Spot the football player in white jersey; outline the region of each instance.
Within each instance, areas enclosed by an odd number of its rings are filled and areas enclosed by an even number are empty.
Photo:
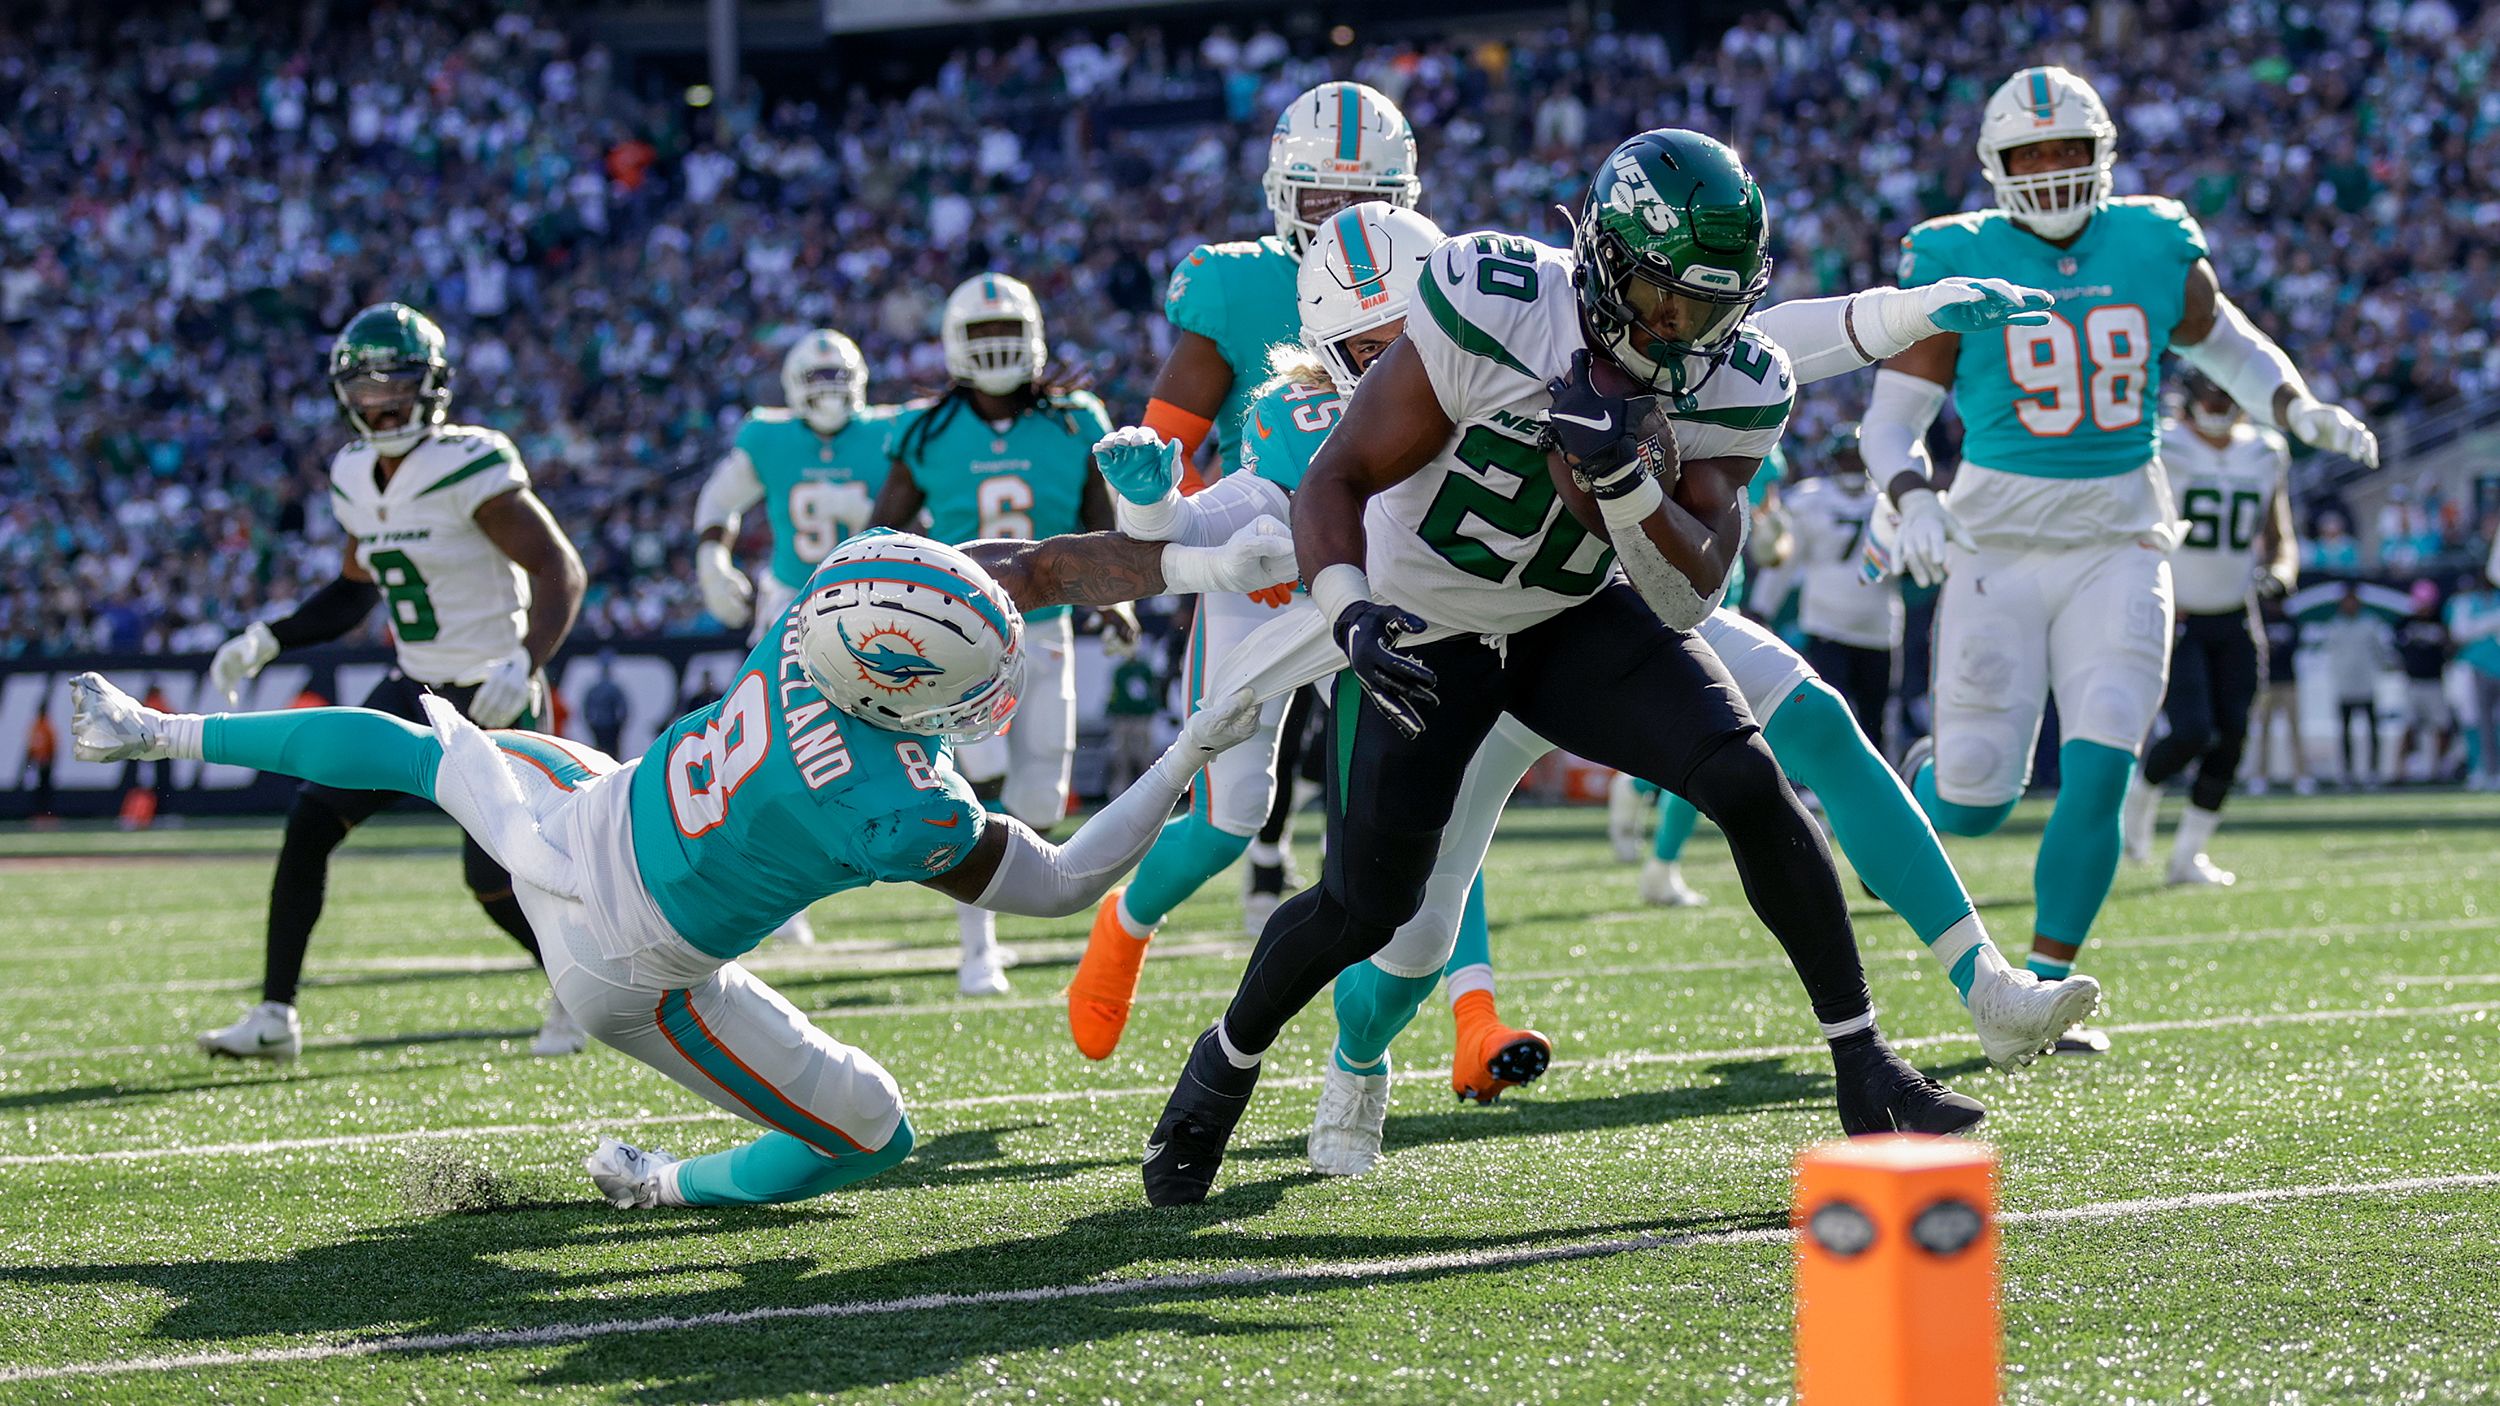
[[[1809,637],[1805,655],[1815,672],[1846,700],[1862,731],[1882,747],[1885,710],[1893,688],[1895,655],[1903,639],[1905,610],[1897,581],[1868,579],[1861,562],[1867,528],[1878,505],[1857,453],[1855,426],[1846,426],[1829,441],[1818,475],[1788,484],[1783,499],[1798,552],[1801,576],[1799,621]]]
[[[1993,275],[2049,290],[2058,305],[2046,323],[1918,343],[1879,371],[1862,424],[1867,471],[1900,514],[1893,558],[1923,586],[1942,582],[1935,634],[1934,733],[1903,759],[1916,796],[1939,831],[1972,837],[1996,831],[2020,799],[2050,697],[2059,704],[2059,788],[2035,861],[2032,970],[2046,980],[2070,975],[2120,861],[2126,791],[2164,689],[2174,614],[2168,558],[2176,516],[2157,444],[2158,385],[2165,348],[2212,376],[2252,415],[2320,448],[2375,464],[2375,438],[2355,415],[2315,398],[2287,356],[2223,297],[2196,220],[2175,200],[2112,194],[2117,130],[2093,87],[2066,68],[2033,67],[2014,74],[1987,100],[1975,146],[1998,207],[1923,222],[1904,237],[1899,281],[1912,288],[1951,275]],[[1949,396],[1966,428],[1949,507],[1925,471],[1923,436]],[[2105,1034],[2079,1030],[2058,1045],[2066,1053],[2106,1051]]]
[[[576,552],[536,494],[512,441],[493,429],[447,423],[453,369],[440,327],[413,307],[387,302],[360,310],[338,336],[329,355],[329,383],[355,439],[336,453],[330,467],[330,505],[347,538],[339,575],[281,620],[253,624],[218,650],[211,667],[211,685],[236,705],[244,684],[285,650],[340,638],[384,603],[397,666],[364,700],[364,706],[421,723],[420,697],[439,693],[483,727],[529,726],[544,720],[545,688],[539,670],[570,633],[586,580]],[[272,886],[262,999],[232,1025],[200,1035],[201,1049],[219,1057],[291,1059],[301,1051],[301,1027],[295,1001],[306,947],[323,905],[329,857],[352,827],[399,800],[394,792],[341,790],[306,782],[290,811]],[[538,960],[539,947],[505,870],[473,840],[464,840],[464,877],[487,914]],[[554,999],[531,1051],[543,1056],[577,1053],[587,1038]]]
[[[2250,424],[2224,388],[2192,370],[2183,380],[2181,416],[2163,425],[2161,448],[2180,512],[2180,539],[2170,563],[2178,615],[2164,712],[2168,730],[2147,749],[2126,810],[2129,858],[2150,862],[2162,788],[2194,762],[2198,769],[2177,831],[2166,877],[2173,885],[2230,885],[2236,876],[2213,865],[2206,852],[2240,765],[2255,697],[2266,668],[2256,597],[2287,595],[2297,582],[2297,543],[2288,490],[2289,449],[2280,435]]]
[[[1405,335],[1372,365],[1293,502],[1297,553],[1315,605],[1348,666],[1336,677],[1326,876],[1271,919],[1224,1017],[1198,1040],[1146,1146],[1145,1193],[1158,1206],[1202,1201],[1280,1027],[1344,969],[1381,951],[1421,906],[1470,759],[1503,712],[1575,753],[1634,772],[1686,795],[1730,835],[1750,899],[1797,966],[1834,1054],[1845,1131],[1966,1129],[1983,1110],[1910,1068],[1881,1042],[1830,854],[1773,760],[1724,665],[1693,635],[1740,544],[1745,487],[1786,421],[1792,376],[1785,351],[1742,325],[1770,281],[1763,196],[1730,150],[1698,133],[1657,130],[1626,141],[1599,171],[1572,251],[1492,233],[1446,241],[1423,276]],[[1653,389],[1675,428],[1633,435],[1627,395]],[[1925,295],[1895,294],[1866,311],[1892,307],[1923,336],[1936,330]],[[1910,340],[1861,321],[1850,335],[1891,355]],[[1855,300],[1834,300],[1836,321],[1848,324]]]

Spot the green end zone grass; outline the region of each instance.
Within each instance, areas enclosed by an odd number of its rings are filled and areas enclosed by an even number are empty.
[[[1324,1003],[1288,1030],[1212,1201],[1190,1212],[1150,1212],[1137,1189],[1136,1152],[1189,1040],[1220,1007],[1245,952],[1231,877],[1180,911],[1159,939],[1136,1020],[1116,1058],[1093,1066],[1068,1046],[1059,998],[1086,922],[1002,921],[1024,958],[1011,999],[956,998],[951,911],[935,894],[887,889],[819,906],[820,948],[765,951],[753,965],[830,1031],[875,1053],[904,1084],[922,1148],[887,1178],[801,1208],[621,1214],[595,1202],[577,1167],[597,1129],[692,1155],[742,1141],[747,1130],[613,1051],[545,1063],[526,1055],[544,990],[463,893],[450,829],[424,820],[370,826],[341,853],[302,1004],[311,1046],[295,1066],[211,1064],[189,1042],[255,997],[273,827],[0,835],[0,1324],[0,1401],[913,1399],[1782,1402],[1789,1382],[1788,1171],[1797,1149],[1834,1131],[1827,1064],[1779,949],[1745,912],[1723,845],[1705,826],[1688,867],[1713,907],[1669,914],[1642,909],[1590,811],[1516,811],[1494,853],[1490,886],[1504,1015],[1556,1037],[1556,1071],[1490,1110],[1455,1104],[1444,1079],[1450,1025],[1437,999],[1401,1044],[1389,1158],[1367,1179],[1318,1179],[1300,1156],[1330,1026]],[[1896,919],[1861,900],[1857,916],[1886,1030],[1924,1067],[1984,1101],[2003,1169],[2008,1403],[2500,1402],[2500,1275],[2490,1260],[2500,1213],[2500,918],[2492,915],[2500,814],[2478,796],[2235,801],[2216,855],[2243,878],[2231,892],[2167,892],[2145,871],[2125,872],[2083,965],[2108,984],[2116,1053],[2007,1078],[1983,1067],[1946,982]],[[1952,851],[2009,950],[2026,941],[2035,804],[2003,835]]]

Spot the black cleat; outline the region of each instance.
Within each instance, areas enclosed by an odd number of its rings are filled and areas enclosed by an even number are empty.
[[[1849,1136],[1901,1132],[1942,1135],[1964,1132],[1981,1121],[1986,1111],[1977,1101],[1948,1089],[1904,1061],[1871,1030],[1861,1036],[1846,1038],[1833,1048],[1838,1094],[1838,1107],[1844,1132]]]
[[[1148,1203],[1159,1208],[1202,1203],[1211,1189],[1231,1135],[1255,1088],[1258,1069],[1238,1070],[1225,1055],[1212,1028],[1194,1044],[1179,1081],[1146,1144],[1142,1173]]]
[[[1289,874],[1286,866],[1281,863],[1272,865],[1253,862],[1250,872],[1249,889],[1250,894],[1274,896],[1281,899],[1288,892]]]

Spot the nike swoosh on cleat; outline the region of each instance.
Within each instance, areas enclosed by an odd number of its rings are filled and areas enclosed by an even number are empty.
[[[1612,427],[1612,414],[1596,419],[1590,419],[1548,409],[1549,418],[1584,427],[1602,432]]]
[[[1145,1148],[1145,1160],[1150,1162],[1163,1153],[1169,1142],[1148,1143]]]
[[[258,1044],[264,1047],[275,1044],[283,1043],[286,1037],[282,1035],[275,1037],[265,1035],[258,1037]]]

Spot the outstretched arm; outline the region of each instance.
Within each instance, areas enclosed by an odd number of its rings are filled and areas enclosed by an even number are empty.
[[[1831,298],[1790,300],[1753,314],[1756,325],[1786,350],[1799,383],[1809,383],[1852,372],[1899,355],[1931,337],[1982,331],[2008,324],[2032,325],[2045,322],[2054,300],[2047,293],[2003,280],[1955,276],[1913,289],[1877,288]]]
[[[2284,351],[2222,294],[2209,262],[2200,258],[2190,267],[2185,284],[2182,315],[2171,339],[2182,358],[2222,386],[2251,417],[2278,427],[2304,443],[2375,467],[2378,453],[2375,437],[2358,417],[2343,408],[2318,401]]]
[[[1259,706],[1246,688],[1193,714],[1179,737],[1144,775],[1090,819],[1064,844],[1052,844],[1010,816],[991,816],[969,854],[953,869],[924,883],[941,893],[990,911],[1059,918],[1089,909],[1143,858],[1190,781],[1213,756],[1247,739],[1257,728]]]
[[[1106,607],[1169,592],[1185,594],[1243,592],[1292,577],[1292,543],[1282,523],[1269,516],[1248,522],[1224,542],[1210,546],[1139,540],[1117,532],[1074,534],[1034,541],[991,539],[965,544],[963,549],[1005,588],[1021,611],[1063,605]]]

